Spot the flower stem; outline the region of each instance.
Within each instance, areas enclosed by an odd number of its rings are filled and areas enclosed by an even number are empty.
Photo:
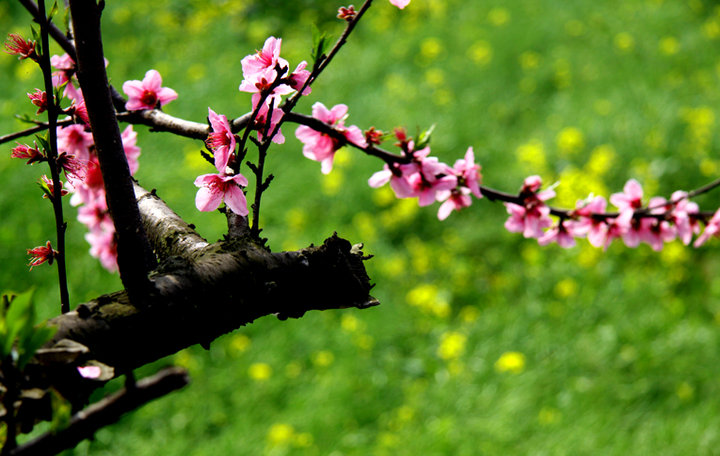
[[[55,102],[52,80],[49,50],[48,19],[47,19],[44,0],[40,0],[38,4],[41,20],[39,24],[41,29],[42,51],[39,62],[43,75],[45,90],[47,98],[48,132],[48,143],[51,149],[46,152],[48,156],[48,163],[54,187],[52,201],[55,217],[57,241],[56,245],[59,253],[56,258],[57,263],[61,306],[61,313],[69,312],[69,296],[67,283],[65,233],[67,225],[64,220],[61,196],[62,188],[56,159],[58,155],[57,144],[57,126],[58,108]]]

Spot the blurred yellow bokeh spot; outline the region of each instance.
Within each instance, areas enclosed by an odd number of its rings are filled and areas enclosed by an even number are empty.
[[[444,360],[449,360],[458,358],[464,353],[467,340],[467,336],[458,332],[450,331],[452,332],[447,332],[442,335],[437,351],[437,355]]]
[[[248,374],[253,380],[260,381],[264,381],[268,379],[272,376],[273,371],[271,366],[266,363],[258,362],[250,365],[248,369]]]
[[[518,374],[524,371],[526,363],[525,355],[516,351],[504,352],[495,363],[495,370],[502,373],[506,372]]]

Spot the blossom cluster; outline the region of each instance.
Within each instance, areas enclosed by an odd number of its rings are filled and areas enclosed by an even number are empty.
[[[418,150],[414,142],[403,129],[396,129],[394,133],[398,141],[397,146],[402,150],[402,160],[384,164],[384,169],[373,174],[367,182],[373,189],[389,183],[398,198],[406,198],[417,197],[420,206],[427,206],[437,201],[443,202],[438,211],[438,219],[445,220],[453,210],[459,210],[472,204],[471,194],[479,198],[483,198],[479,185],[481,179],[480,166],[476,164],[472,147],[468,148],[463,159],[457,160],[453,167],[439,161],[437,157],[430,157],[430,146],[426,145]]]
[[[283,111],[279,108],[283,96],[302,90],[302,95],[308,95],[311,91],[308,81],[311,74],[306,68],[307,62],[303,61],[289,74],[289,62],[280,56],[282,40],[272,36],[266,39],[262,49],[253,54],[246,56],[241,60],[243,79],[239,87],[239,91],[252,93],[252,109],[256,114],[252,128],[257,130],[258,140],[262,142],[266,134],[277,131],[271,140],[279,145],[286,140],[277,126],[283,117]]]
[[[578,202],[573,210],[553,210],[546,203],[556,195],[552,188],[542,190],[542,179],[535,175],[526,178],[517,196],[505,196],[505,205],[509,216],[504,225],[507,231],[521,233],[527,238],[536,238],[542,246],[555,242],[565,249],[574,246],[577,238],[587,238],[591,245],[606,249],[614,239],[620,239],[628,247],[635,248],[641,243],[647,243],[653,250],[660,251],[666,243],[678,239],[688,246],[696,235],[693,246],[698,247],[714,235],[720,237],[720,208],[702,229],[701,222],[705,220],[696,203],[689,201],[689,193],[680,190],[673,193],[669,200],[662,197],[652,197],[644,204],[642,186],[633,179],[625,184],[623,191],[611,195],[610,202],[618,209],[614,212],[607,212],[608,201],[602,196],[591,196]],[[464,158],[457,160],[453,168],[429,156],[429,145],[417,150],[413,140],[408,138],[404,130],[396,130],[395,135],[402,152],[401,157],[387,162],[382,170],[372,175],[368,181],[369,186],[376,188],[388,183],[398,198],[418,197],[419,206],[426,206],[438,201],[443,202],[438,211],[438,218],[443,221],[452,212],[471,205],[471,195],[481,198],[484,190],[480,185],[480,166],[474,163],[473,147],[468,148]],[[366,138],[371,138],[376,131],[372,129],[365,132]]]
[[[111,271],[117,270],[117,248],[114,225],[108,210],[104,184],[97,155],[95,151],[92,134],[85,130],[85,126],[76,124],[64,128],[58,131],[58,147],[60,151],[72,150],[84,165],[85,174],[79,178],[69,179],[69,187],[73,192],[70,202],[72,206],[79,206],[77,219],[89,229],[85,238],[91,246],[90,254],[98,259],[105,268]],[[129,167],[132,176],[139,167],[138,158],[140,154],[140,148],[136,145],[137,139],[137,134],[129,124],[121,134],[122,143]]]
[[[67,54],[60,56],[51,56],[51,65],[57,70],[52,75],[53,86],[62,90],[71,105],[61,111],[72,116],[75,123],[56,128],[58,153],[56,161],[59,170],[64,173],[67,180],[61,191],[61,196],[69,193],[73,193],[70,202],[74,206],[79,206],[77,220],[86,225],[89,230],[85,237],[91,247],[90,254],[97,258],[106,269],[113,271],[117,269],[117,250],[114,225],[109,213],[106,201],[104,185],[93,137],[90,131],[86,108],[81,89],[75,85],[74,75],[76,71],[75,62]],[[136,144],[137,135],[132,126],[127,126],[120,136],[131,174],[137,172],[140,149]],[[11,157],[25,159],[30,164],[48,160],[47,152],[35,143],[31,145],[18,143],[12,150]],[[30,265],[35,266],[46,261],[51,262],[54,251],[48,246],[28,250],[33,257]],[[31,102],[39,108],[38,114],[47,107],[47,94],[37,88],[33,94],[28,93]],[[42,176],[40,182],[45,197],[52,198],[54,194],[53,181],[46,176]]]
[[[308,82],[311,73],[306,68],[308,62],[302,62],[289,74],[289,62],[280,56],[282,40],[271,36],[267,38],[261,50],[245,57],[241,61],[243,79],[239,87],[239,91],[251,93],[253,115],[249,128],[256,130],[258,141],[263,141],[269,134],[273,143],[283,144],[285,139],[278,125],[282,120],[284,113],[279,107],[284,96],[300,90],[304,96],[311,92]],[[245,195],[242,187],[248,186],[248,179],[238,171],[239,167],[236,151],[238,141],[226,116],[215,112],[208,107],[208,117],[211,131],[206,141],[206,145],[213,155],[213,161],[218,173],[207,174],[197,177],[194,183],[199,189],[196,195],[196,207],[201,211],[211,211],[217,209],[223,201],[230,210],[245,217],[249,212]]]
[[[641,243],[646,243],[655,251],[661,250],[665,243],[678,239],[686,245],[690,244],[694,235],[699,235],[693,245],[699,247],[711,236],[720,231],[720,214],[713,217],[702,234],[701,222],[702,218],[697,204],[688,200],[688,193],[680,190],[673,193],[669,200],[662,197],[652,197],[645,205],[641,186],[634,178],[628,181],[621,192],[610,195],[610,203],[617,208],[617,212],[606,212],[608,202],[603,196],[591,196],[577,202],[575,209],[568,211],[558,211],[556,223],[550,217],[550,209],[544,202],[555,195],[553,190],[538,191],[542,184],[538,175],[526,178],[519,197],[521,204],[505,203],[510,217],[504,225],[510,232],[522,232],[525,237],[536,238],[542,246],[554,242],[565,248],[574,246],[576,238],[587,238],[589,243],[596,247],[607,248],[614,239],[621,239],[627,247],[635,248]]]
[[[321,163],[321,172],[327,175],[332,169],[335,152],[343,145],[340,140],[327,134],[319,132],[307,126],[301,125],[296,130],[296,137],[304,144],[303,153],[305,157]],[[367,146],[363,132],[355,125],[346,127],[344,123],[347,117],[347,106],[343,104],[336,105],[329,110],[320,102],[316,102],[312,108],[312,117],[332,127],[343,136],[345,141],[362,148]]]

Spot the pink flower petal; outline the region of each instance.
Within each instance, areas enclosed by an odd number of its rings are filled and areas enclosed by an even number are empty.
[[[94,366],[90,365],[92,366],[87,366],[77,367],[78,372],[83,378],[92,379],[98,378],[101,376],[102,370],[99,366]]]

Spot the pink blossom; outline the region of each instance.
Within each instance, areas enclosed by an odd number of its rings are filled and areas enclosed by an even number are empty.
[[[230,124],[226,116],[216,114],[212,109],[208,108],[208,117],[212,131],[207,138],[206,143],[209,149],[213,151],[215,165],[218,171],[222,173],[226,170],[231,156],[234,152],[236,145],[235,135],[232,133]]]
[[[247,186],[249,181],[241,174],[237,174],[233,176],[220,174],[206,174],[198,177],[194,183],[199,189],[196,196],[196,206],[199,211],[212,211],[218,208],[224,199],[226,204],[234,213],[245,216],[249,213],[245,196],[240,186]]]
[[[270,108],[267,104],[263,104],[261,107],[255,120],[254,127],[258,132],[258,140],[263,142],[266,130],[268,134],[272,133],[275,128],[282,119],[284,115],[283,109],[273,108],[269,126],[266,125],[268,112]],[[271,141],[277,144],[282,144],[285,142],[285,138],[279,128],[277,132]],[[270,104],[274,106],[274,102]]]
[[[705,243],[710,237],[717,236],[720,231],[720,208],[714,214],[707,224],[703,232],[695,241],[693,245],[694,247],[698,247]]]
[[[75,156],[82,160],[88,161],[90,152],[89,151],[90,146],[94,145],[94,141],[91,133],[85,131],[85,125],[74,124],[57,129],[57,135],[58,151],[64,151]]]
[[[53,87],[58,87],[67,82],[69,82],[76,69],[75,63],[69,55],[66,53],[61,56],[55,55],[52,56],[50,62],[53,67],[60,70],[52,73],[52,83]]]
[[[575,246],[575,240],[571,232],[568,220],[562,220],[538,238],[538,243],[543,246],[547,245],[555,241],[560,246],[564,248],[570,248]]]
[[[638,233],[640,240],[647,243],[656,251],[661,251],[665,242],[670,242],[675,239],[677,232],[674,226],[664,219],[652,217],[643,217],[638,224],[634,223],[632,225],[639,225]],[[654,197],[650,199],[648,206],[650,214],[665,215],[667,209],[670,205],[665,198],[659,197]]]
[[[673,241],[676,237],[676,229],[668,222],[669,221],[646,217],[641,219],[641,224],[640,237],[641,241],[648,243],[654,251],[658,251],[662,250],[664,243]]]
[[[244,79],[250,81],[259,81],[264,79],[270,83],[274,82],[277,77],[276,67],[285,68],[289,69],[289,65],[287,61],[279,56],[282,40],[271,36],[267,38],[262,49],[258,51],[253,55],[249,55],[242,59],[241,63]]]
[[[142,149],[136,145],[137,141],[137,132],[134,131],[132,125],[128,125],[122,133],[121,138],[124,150],[128,163],[131,175],[134,175],[139,167],[138,159]]]
[[[107,231],[115,228],[108,211],[106,200],[103,196],[103,198],[97,198],[93,200],[85,202],[78,210],[77,220],[84,224],[90,231],[99,230]]]
[[[677,235],[686,246],[691,242],[693,234],[699,234],[701,229],[699,221],[696,215],[700,212],[697,203],[687,200],[687,193],[683,191],[676,191],[671,196],[671,201],[674,202],[668,218],[674,223],[676,229]]]
[[[413,158],[409,163],[385,165],[383,170],[375,173],[367,182],[372,187],[378,187],[389,182],[398,198],[419,197],[419,206],[425,206],[431,204],[435,201],[444,201],[453,196],[451,192],[456,191],[452,201],[447,203],[440,211],[446,218],[453,209],[467,206],[465,197],[472,191],[463,185],[457,190],[458,182],[457,171],[445,164],[438,161],[437,157],[428,157],[430,150],[429,146],[414,152],[414,143],[406,137],[403,130],[396,130],[396,135],[401,142],[403,153]],[[463,164],[459,173],[462,174],[466,168],[470,170],[475,165]],[[461,189],[468,189],[467,193]]]
[[[49,240],[45,246],[39,246],[31,249],[27,249],[27,254],[31,256],[28,266],[30,266],[30,271],[34,267],[44,263],[52,264],[55,258],[59,255],[58,251],[53,249]]]
[[[317,131],[309,127],[302,125],[296,129],[296,137],[304,144],[303,149],[304,156],[312,160],[321,162],[321,170],[323,174],[327,174],[331,171],[335,152],[342,144],[338,139]],[[345,127],[344,121],[347,116],[347,106],[341,103],[329,110],[320,102],[316,102],[311,109],[313,117],[331,126],[341,133],[348,142],[363,147],[367,146],[364,136],[359,128],[355,126]]]
[[[576,208],[570,213],[575,219],[568,222],[569,231],[576,237],[587,237],[590,244],[596,247],[603,247],[605,231],[607,228],[604,218],[594,217],[595,214],[604,214],[606,209],[607,202],[603,196],[596,196],[589,201],[583,200],[577,201]]]
[[[469,207],[473,201],[469,195],[471,190],[465,187],[459,187],[461,188],[438,192],[438,201],[446,200],[439,208],[438,213],[438,220],[445,220],[450,214],[454,210],[458,211],[465,207]]]
[[[296,68],[294,72],[288,77],[290,87],[295,90],[298,91],[303,87],[310,76],[311,72],[305,69],[307,65],[307,61],[302,61]],[[311,93],[311,88],[309,85],[303,90],[302,94],[303,96],[307,95]]]
[[[631,178],[625,185],[622,193],[615,193],[611,195],[610,202],[618,208],[620,212],[629,211],[633,211],[642,207],[642,203],[643,191],[641,185],[635,180]]]
[[[390,3],[395,6],[401,9],[405,8],[410,2],[412,0],[390,0]]]
[[[637,247],[640,242],[646,242],[656,251],[661,250],[664,242],[671,241],[675,236],[675,231],[667,221],[657,219],[653,217],[631,217],[625,227],[625,231],[622,234],[622,239],[626,246],[633,248]],[[663,214],[665,211],[664,207],[667,203],[665,199],[660,197],[655,197],[650,200],[649,207],[654,209],[649,210],[650,214]],[[642,191],[638,194],[637,188],[630,191],[635,193],[635,197],[632,202],[621,210],[621,214],[634,214],[634,207],[642,207],[641,199]],[[617,198],[614,204],[618,205]],[[630,193],[626,190],[626,194]],[[621,203],[619,207],[624,205]]]
[[[252,102],[253,109],[255,109],[264,94],[266,96],[265,103],[270,104],[279,105],[283,96],[291,93],[295,90],[287,84],[280,84],[273,87],[273,80],[268,80],[263,77],[257,80],[248,79],[242,80],[239,90],[244,92],[253,93]]]
[[[117,261],[117,244],[115,238],[115,233],[114,228],[110,229],[102,229],[92,230],[85,235],[86,241],[91,245],[90,252],[91,256],[98,258],[103,267],[109,271],[114,272],[118,270]]]
[[[391,187],[398,198],[406,198],[414,196],[413,193],[413,187],[408,181],[406,176],[404,176],[401,167],[403,166],[396,163],[390,164],[392,165],[385,164],[384,169],[373,174],[368,181],[369,186],[373,188],[377,188],[389,182]]]
[[[418,164],[419,170],[408,177],[408,181],[413,190],[412,196],[417,196],[419,205],[424,206],[430,205],[436,200],[440,200],[440,197],[445,195],[442,191],[451,190],[457,186],[457,177],[452,172],[452,168],[445,164],[438,161],[437,157],[424,157]]]
[[[598,233],[594,243],[591,240],[591,244],[597,247],[602,245],[605,250],[614,239],[622,237],[628,230],[632,223],[633,217],[633,211],[624,211],[617,217],[606,219],[605,228]]]
[[[76,89],[69,83],[65,88],[64,94],[72,101],[71,105],[66,111],[77,119],[81,120],[89,128],[90,124],[85,101],[81,89]]]
[[[52,66],[59,70],[67,71],[71,70],[75,70],[75,63],[73,59],[66,53],[61,56],[55,55],[51,56],[50,62]]]
[[[72,182],[74,193],[70,201],[70,205],[77,206],[83,204],[88,204],[99,199],[105,199],[104,183],[97,156],[93,154],[86,163],[85,174],[82,182]]]
[[[78,159],[73,155],[63,151],[58,154],[56,161],[59,168],[64,171],[67,178],[71,181],[83,181],[87,167],[86,163]]]
[[[542,181],[539,175],[533,175],[527,177],[524,181],[521,189],[521,193],[524,193],[528,192],[532,193],[536,192],[540,189],[542,185]]]
[[[101,170],[97,156],[94,154],[90,156],[90,157],[87,163],[87,169],[85,177],[83,182],[85,186],[96,191],[104,191],[104,183]]]
[[[555,196],[555,192],[551,189],[536,193],[540,189],[542,182],[539,176],[535,175],[526,178],[521,189],[520,196],[524,204],[504,203],[510,216],[505,223],[505,228],[512,232],[522,232],[525,238],[540,238],[544,234],[542,230],[551,227],[553,223],[549,216],[550,214],[550,208],[543,202]]]
[[[460,179],[460,184],[470,189],[471,193],[478,198],[483,198],[479,188],[479,183],[481,176],[479,172],[481,166],[474,163],[474,155],[473,148],[469,147],[465,155],[464,159],[457,160],[454,165],[454,172]]]
[[[123,83],[123,91],[128,95],[129,99],[125,106],[128,111],[147,109],[154,109],[164,105],[178,97],[177,93],[173,89],[162,87],[162,79],[160,73],[151,68],[146,74],[142,81],[134,80],[130,80]]]
[[[513,232],[522,232],[524,237],[529,238],[539,238],[544,234],[542,230],[553,225],[552,221],[549,217],[550,210],[547,206],[543,204],[526,207],[511,203],[504,203],[510,216],[504,225],[507,230]]]

